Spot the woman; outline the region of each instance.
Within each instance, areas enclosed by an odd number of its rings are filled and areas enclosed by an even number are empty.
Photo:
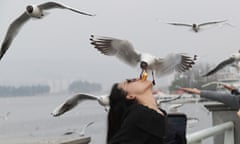
[[[152,82],[145,80],[145,81],[138,79],[130,79],[123,82],[114,84],[110,96],[110,109],[108,115],[108,120],[107,143],[110,144],[164,144],[166,139],[166,121],[167,121],[165,112],[159,109],[154,98],[152,94]]]
[[[238,95],[227,93],[220,92],[214,91],[205,90],[201,90],[194,88],[179,88],[182,90],[189,93],[198,94],[199,94],[201,98],[202,97],[217,101],[221,102],[230,107],[234,109],[237,109],[238,110],[237,114],[239,118],[240,116],[240,96]]]

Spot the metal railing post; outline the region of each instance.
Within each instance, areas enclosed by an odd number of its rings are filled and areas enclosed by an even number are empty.
[[[209,137],[211,137],[220,134],[224,133],[224,144],[234,144],[234,123],[230,121],[228,122],[214,126],[213,127],[204,129],[187,135],[187,143],[190,144],[201,144],[201,141]]]
[[[234,144],[234,129],[232,128],[229,130],[225,131],[224,138],[224,144]]]

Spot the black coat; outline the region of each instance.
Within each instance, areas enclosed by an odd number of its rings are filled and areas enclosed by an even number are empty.
[[[166,138],[167,117],[162,115],[151,109],[142,105],[138,104],[133,104],[129,109],[126,113],[125,113],[123,122],[120,129],[119,130],[112,139],[111,139],[109,144],[165,144]]]

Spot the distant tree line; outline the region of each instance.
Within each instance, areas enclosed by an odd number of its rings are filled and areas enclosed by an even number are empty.
[[[33,85],[31,86],[21,86],[17,87],[13,86],[0,86],[0,97],[3,96],[33,96],[38,95],[49,94],[51,89],[50,86],[46,85]],[[102,90],[102,85],[97,83],[90,83],[92,82],[77,80],[79,81],[74,81],[68,86],[67,90],[72,93],[73,92],[89,93],[93,93],[98,92]]]
[[[68,88],[68,91],[71,92],[75,92],[88,93],[92,93],[97,92],[102,90],[102,88],[101,84],[95,83],[91,83],[87,81],[83,81],[79,80],[77,81],[75,81],[70,84]]]
[[[0,96],[31,96],[45,94],[50,92],[50,87],[47,85],[34,85],[36,86],[32,85],[34,86],[21,86],[17,87],[11,86],[0,86]]]

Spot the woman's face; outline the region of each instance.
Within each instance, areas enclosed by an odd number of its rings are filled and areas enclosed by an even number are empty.
[[[118,87],[122,89],[128,93],[128,95],[137,95],[145,93],[146,91],[150,89],[151,91],[152,87],[152,82],[147,80],[144,81],[138,78],[136,79],[128,79],[120,83],[119,83]]]

